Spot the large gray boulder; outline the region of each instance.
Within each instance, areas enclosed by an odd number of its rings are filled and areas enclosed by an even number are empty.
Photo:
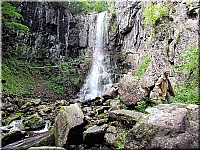
[[[95,125],[90,127],[85,131],[83,132],[84,138],[84,142],[88,144],[88,145],[101,144],[103,143],[104,139],[105,132],[108,126],[107,124],[104,124],[100,126]]]
[[[136,103],[143,99],[147,96],[147,92],[143,89],[141,87],[139,83],[139,80],[138,80],[134,77],[132,75],[126,74],[128,75],[124,75],[123,79],[120,81],[119,88],[119,93],[121,97],[120,98],[123,103],[128,106],[132,106],[138,104]]]
[[[60,111],[55,119],[55,134],[54,132],[55,138],[55,142],[56,146],[61,146],[61,147],[65,144],[66,144],[68,137],[69,131],[74,128],[84,123],[84,115],[80,106],[78,103],[74,103],[76,104],[72,104],[69,106],[62,106],[60,110]]]
[[[147,115],[143,115],[142,117],[131,130],[127,133],[125,143],[125,147],[127,150],[138,149],[199,149],[199,105],[185,104],[175,103],[173,104],[161,104],[155,107],[146,109]]]

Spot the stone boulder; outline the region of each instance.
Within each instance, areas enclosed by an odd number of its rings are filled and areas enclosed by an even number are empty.
[[[147,92],[143,89],[140,86],[139,82],[136,78],[131,75],[127,74],[126,76],[125,74],[119,85],[119,93],[121,97],[120,97],[122,102],[126,105],[129,106],[133,106],[137,104],[137,102],[138,102],[143,99],[147,96]]]
[[[111,99],[116,97],[117,95],[117,91],[118,89],[114,87],[111,87],[106,90],[106,91],[102,93],[102,97],[105,99]]]
[[[104,138],[105,141],[105,145],[109,146],[107,147],[112,147],[112,149],[119,149],[120,146],[124,145],[123,140],[122,140],[125,136],[128,130],[126,130],[122,128],[118,128],[114,126],[109,126],[106,131]]]
[[[117,121],[118,123],[126,128],[130,128],[129,129],[133,127],[134,124],[135,126],[135,124],[143,114],[143,113],[131,111],[132,110],[126,110],[120,109],[122,110],[114,110],[109,112],[109,117],[111,121]]]
[[[54,122],[55,128],[55,134],[54,132],[55,138],[55,142],[56,146],[62,146],[67,143],[69,131],[80,125],[84,123],[84,116],[83,112],[78,103],[74,103],[76,104],[72,104],[69,106],[62,106],[59,113],[58,114],[55,119],[55,124]]]
[[[127,133],[125,143],[125,147],[127,150],[138,149],[199,149],[199,106],[190,104],[173,103],[171,104],[160,104],[155,107],[146,109],[147,115],[143,115],[143,116],[129,132]]]
[[[108,126],[107,124],[104,124],[100,126],[96,125],[92,126],[85,131],[84,130],[83,136],[84,134],[84,142],[89,145],[100,144],[102,144],[104,140],[104,138],[105,132]]]

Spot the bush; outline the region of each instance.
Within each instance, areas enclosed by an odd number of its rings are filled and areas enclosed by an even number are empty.
[[[65,2],[64,7],[65,5],[65,8],[69,10],[72,14],[76,15],[80,14],[83,15],[89,13],[96,12],[94,13],[99,13],[105,11],[109,10],[108,9],[108,5],[107,1],[97,1],[83,0],[79,0],[77,1]]]
[[[184,50],[186,52],[180,55],[180,59],[182,60],[182,64],[176,66],[176,71],[180,74],[184,72],[185,73],[187,73],[187,76],[183,78],[182,77],[182,82],[178,84],[175,88],[176,97],[172,98],[175,102],[179,102],[191,104],[200,104],[199,95],[199,74],[199,70],[198,66],[199,62],[198,55],[199,57],[199,49],[194,47],[195,46],[190,46]]]
[[[146,26],[150,25],[151,27],[155,27],[157,21],[159,21],[159,20],[162,16],[166,15],[168,11],[167,7],[165,7],[161,4],[155,4],[155,5],[151,3],[147,4],[145,9],[144,10],[142,15],[144,18],[145,19],[141,22]]]
[[[173,98],[173,102],[177,102],[189,104],[200,104],[199,95],[199,93],[198,88],[194,88],[193,86],[187,87],[189,86],[185,85],[181,84],[183,85],[177,85],[179,86],[175,87],[175,97]]]

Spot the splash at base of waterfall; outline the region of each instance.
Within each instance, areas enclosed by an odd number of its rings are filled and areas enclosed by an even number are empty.
[[[110,65],[110,58],[106,51],[105,50],[105,37],[107,37],[103,34],[107,33],[103,31],[107,30],[106,25],[106,16],[107,12],[103,12],[99,14],[98,13],[97,19],[96,34],[96,38],[94,50],[93,54],[92,65],[88,76],[86,79],[85,83],[81,89],[78,95],[78,99],[81,100],[88,100],[93,99],[96,97],[100,97],[102,94],[102,92],[106,91],[112,84],[110,72],[111,72]]]

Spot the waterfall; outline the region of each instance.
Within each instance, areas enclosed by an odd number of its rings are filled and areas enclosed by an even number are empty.
[[[106,16],[107,12],[101,12],[103,13],[99,13],[97,17],[96,32],[96,39],[95,44],[92,61],[92,65],[88,76],[87,77],[85,82],[78,95],[78,98],[81,100],[86,100],[93,99],[96,97],[100,97],[102,93],[103,92],[112,85],[111,77],[109,73],[110,69],[109,70],[110,62],[110,57],[106,53],[104,41],[105,38],[104,33],[108,32],[105,30],[106,24]]]

